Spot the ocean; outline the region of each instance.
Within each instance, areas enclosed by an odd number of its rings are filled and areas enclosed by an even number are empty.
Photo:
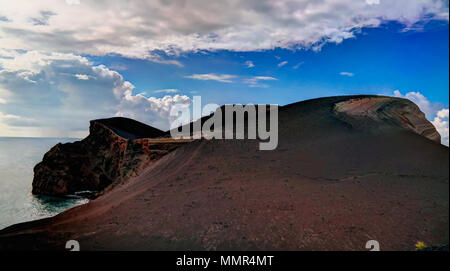
[[[64,143],[76,141],[77,139],[45,138],[18,138],[0,137],[0,229],[18,223],[53,216],[72,207],[89,202],[87,199],[62,198],[43,196],[36,196],[31,193],[32,188],[33,168],[38,162],[42,161],[43,156],[48,150],[59,142]]]

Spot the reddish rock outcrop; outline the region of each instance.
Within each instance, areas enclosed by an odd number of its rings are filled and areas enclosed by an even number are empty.
[[[425,114],[421,111],[417,105],[410,101],[405,99],[388,97],[365,97],[352,99],[336,103],[335,108],[335,113],[344,121],[354,127],[361,129],[385,128],[390,127],[403,128],[414,132],[436,142],[440,143],[441,139],[440,135],[432,124],[426,119]],[[380,125],[374,125],[373,121],[374,121]]]
[[[63,195],[76,193],[82,191],[101,191],[109,186],[113,186],[136,174],[144,167],[160,158],[177,147],[182,141],[177,141],[164,138],[151,138],[162,136],[164,132],[133,120],[122,118],[114,118],[91,121],[89,136],[82,140],[72,143],[58,144],[45,154],[42,162],[34,167],[33,194],[54,195]]]

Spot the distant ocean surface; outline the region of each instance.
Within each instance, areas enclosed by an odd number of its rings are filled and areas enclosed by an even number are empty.
[[[0,137],[0,230],[13,224],[53,216],[69,208],[89,202],[85,199],[70,199],[40,196],[35,196],[31,194],[32,188],[33,168],[38,162],[42,161],[43,156],[48,150],[59,142],[64,143],[75,141],[79,139],[39,138],[14,138]]]

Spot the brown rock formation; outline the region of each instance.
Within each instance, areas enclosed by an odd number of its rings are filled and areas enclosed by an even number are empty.
[[[182,142],[170,140],[166,138],[153,139],[164,134],[162,131],[130,119],[122,118],[111,118],[91,121],[89,136],[81,141],[63,144],[58,144],[45,154],[43,161],[34,167],[33,194],[54,195],[62,195],[71,194],[82,191],[101,191],[109,186],[120,183],[131,176],[135,176],[141,169],[175,149]]]
[[[375,128],[403,128],[414,132],[436,142],[441,143],[441,137],[433,125],[425,118],[425,114],[421,111],[417,105],[410,101],[405,99],[388,97],[367,97],[365,98],[356,98],[336,103],[335,108],[335,112],[342,120],[359,129],[365,129],[367,130]],[[377,125],[372,122],[375,121]]]

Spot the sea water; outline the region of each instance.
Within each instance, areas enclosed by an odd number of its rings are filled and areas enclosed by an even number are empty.
[[[0,137],[0,230],[13,224],[53,216],[69,208],[82,204],[87,203],[88,199],[76,198],[63,198],[43,196],[36,196],[31,193],[32,189],[33,169],[36,164],[41,161],[44,155],[48,150],[59,142],[64,143],[76,141],[77,139],[45,138],[16,138]]]

